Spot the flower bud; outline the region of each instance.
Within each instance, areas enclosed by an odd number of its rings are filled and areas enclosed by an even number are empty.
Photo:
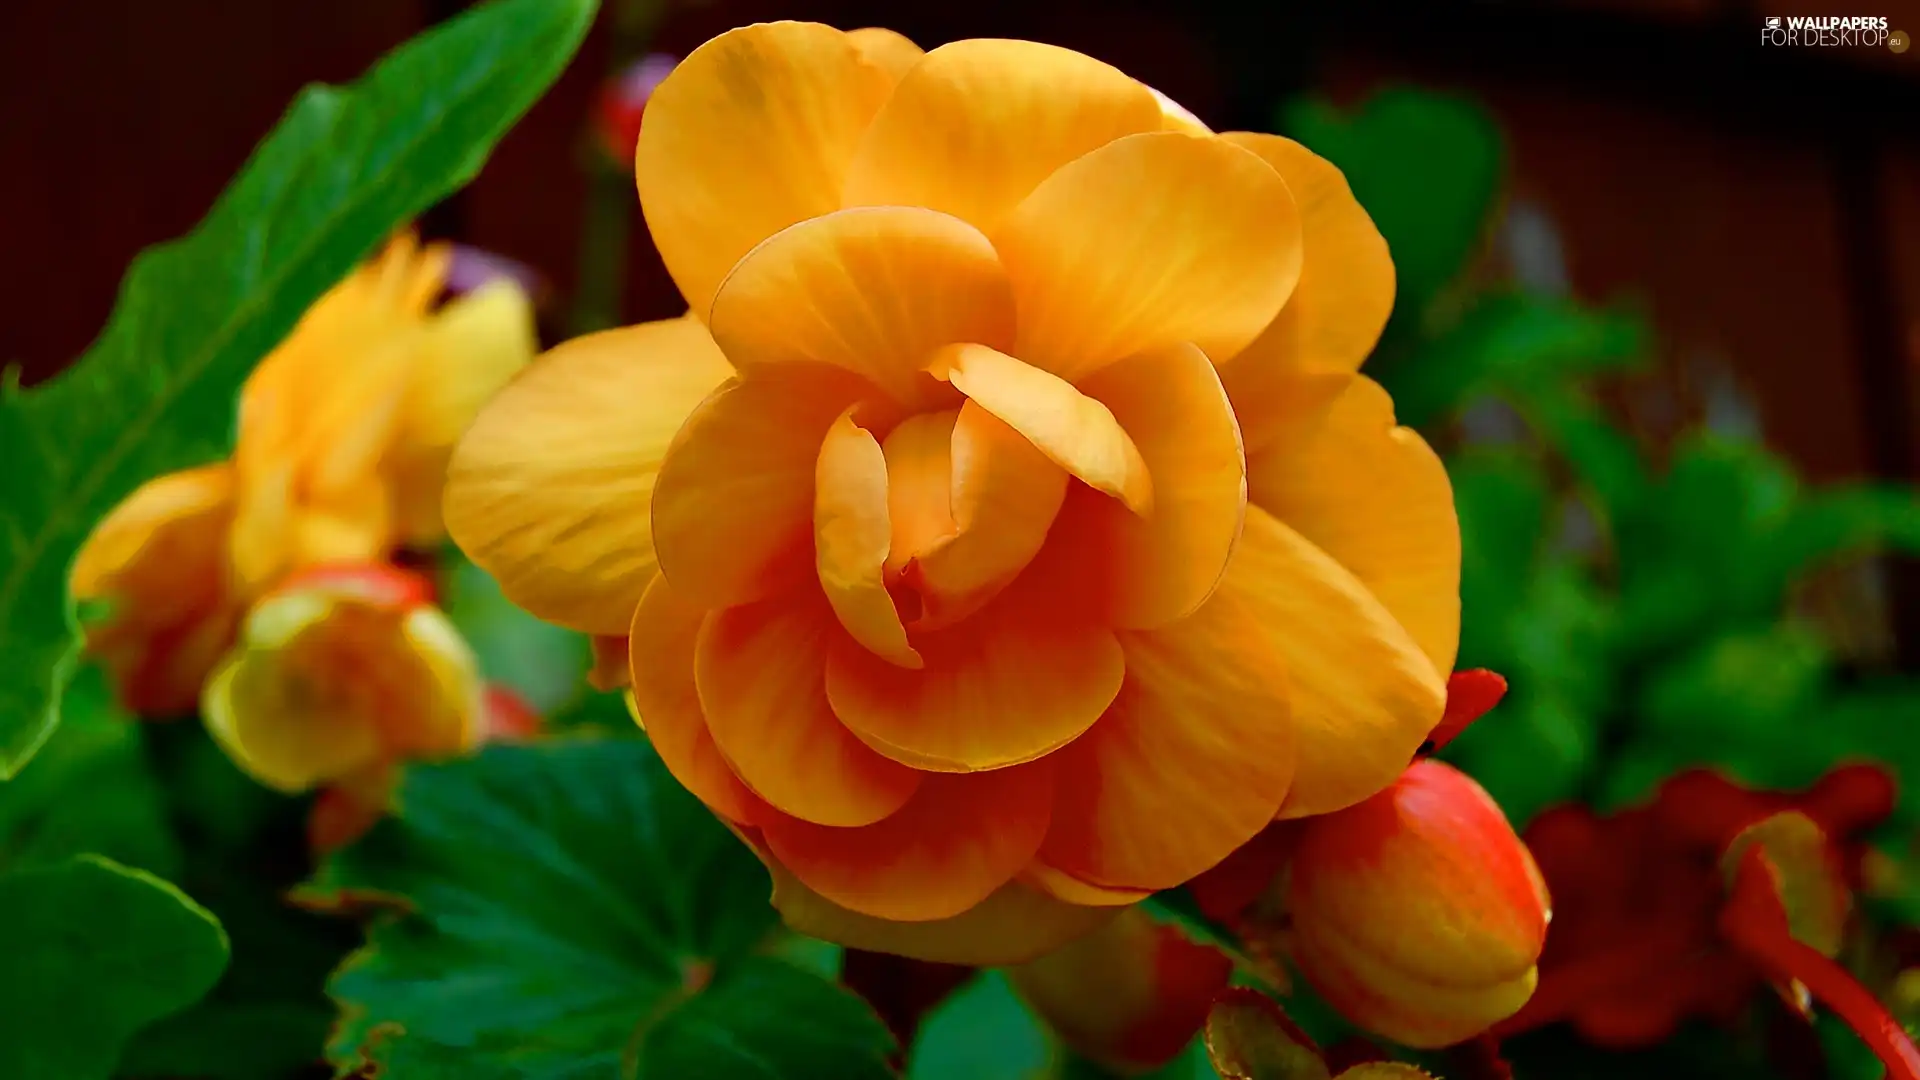
[[[1129,908],[1100,929],[1030,963],[1008,969],[1010,979],[1023,998],[1077,1053],[1121,1073],[1142,1073],[1166,1064],[1183,1050],[1204,1025],[1214,998],[1228,987],[1233,963],[1219,951],[1192,941],[1175,927],[1157,922],[1138,908]]]
[[[1534,861],[1495,803],[1475,782],[1447,764],[1425,759],[1413,765],[1393,785],[1358,805],[1304,822],[1287,883],[1287,907],[1292,916],[1294,957],[1302,972],[1334,1007],[1359,1026],[1414,1048],[1434,1048],[1465,1040],[1518,1011],[1534,990],[1549,914],[1549,898]]]
[[[603,86],[596,105],[594,132],[601,148],[610,159],[626,169],[633,167],[640,128],[647,104],[655,89],[673,70],[677,63],[676,57],[655,53],[640,58]]]
[[[246,613],[237,644],[204,689],[202,709],[210,734],[239,767],[265,785],[291,793],[375,776],[394,762],[456,753],[471,748],[481,736],[482,686],[473,654],[444,615],[428,603],[426,584],[413,575],[381,564],[321,568],[296,574]]]

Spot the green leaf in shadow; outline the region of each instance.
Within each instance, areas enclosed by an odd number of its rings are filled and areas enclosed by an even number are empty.
[[[196,1001],[216,983],[228,961],[228,940],[216,919],[173,886],[142,871],[128,869],[98,856],[82,856],[59,865],[19,871],[0,877],[0,934],[4,935],[5,976],[0,979],[0,1076],[68,1080],[105,1080],[113,1073],[123,1042],[141,1028]]]

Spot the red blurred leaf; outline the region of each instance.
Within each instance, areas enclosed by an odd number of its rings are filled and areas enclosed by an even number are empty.
[[[1449,680],[1447,699],[1442,719],[1428,737],[1429,753],[1443,749],[1471,724],[1496,706],[1507,692],[1508,685],[1503,676],[1485,669],[1473,669],[1453,673]]]

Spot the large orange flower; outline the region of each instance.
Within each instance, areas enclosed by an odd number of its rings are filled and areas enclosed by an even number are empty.
[[[106,603],[107,613],[88,625],[88,649],[109,673],[127,707],[146,716],[192,712],[203,683],[231,642],[245,607],[297,569],[321,564],[378,562],[397,545],[434,541],[441,537],[440,490],[453,445],[484,400],[532,357],[536,346],[530,301],[518,287],[503,279],[436,309],[452,252],[403,236],[317,301],[287,338],[260,362],[242,390],[236,450],[231,460],[158,477],[140,488],[100,522],[77,556],[69,584],[77,601]]]
[[[1071,51],[1020,41],[960,41],[925,54],[888,32],[777,22],[730,31],[693,52],[654,92],[639,140],[636,175],[646,221],[691,313],[563,344],[489,404],[454,455],[446,511],[453,537],[534,614],[598,636],[630,635],[633,704],[665,762],[768,861],[781,910],[800,929],[862,947],[978,963],[1031,957],[1145,895],[1203,872],[1274,819],[1335,811],[1390,784],[1438,720],[1457,637],[1458,532],[1443,468],[1358,369],[1390,310],[1394,277],[1385,244],[1335,168],[1292,142],[1265,134],[1218,134],[1120,71]]]

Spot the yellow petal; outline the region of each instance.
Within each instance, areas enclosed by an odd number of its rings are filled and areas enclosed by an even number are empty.
[[[860,828],[834,828],[781,817],[762,824],[763,834],[772,855],[809,888],[834,903],[861,914],[907,922],[952,918],[979,904],[1011,880],[1032,857],[1045,833],[1053,789],[1052,768],[1040,762],[1016,768],[971,775],[928,775],[906,805],[888,819]]]
[[[1356,375],[1320,423],[1289,428],[1249,462],[1251,498],[1355,575],[1416,640],[1438,673],[1451,672],[1459,639],[1461,543],[1449,479],[1441,461],[1414,430],[1395,425],[1392,402],[1380,385]]]
[[[866,27],[845,32],[847,39],[853,46],[861,62],[883,79],[889,91],[925,55],[918,45],[903,35],[893,30],[876,27]]]
[[[1042,454],[1090,486],[1120,500],[1136,513],[1144,515],[1153,509],[1153,488],[1150,474],[1138,448],[1107,407],[1051,373],[985,346],[968,344],[941,350],[929,369],[936,377],[949,382],[975,403],[1028,439]]]
[[[635,611],[627,659],[634,676],[626,702],[666,767],[679,782],[717,814],[737,822],[751,822],[765,816],[766,806],[735,774],[717,749],[698,701],[695,673],[696,640],[706,612],[678,597],[657,573]]]
[[[1161,130],[1173,131],[1198,136],[1205,136],[1213,134],[1212,130],[1194,114],[1169,96],[1156,89],[1149,87],[1160,105],[1162,116]]]
[[[742,259],[715,296],[710,322],[716,340],[733,363],[746,374],[775,365],[821,363],[852,371],[906,404],[927,404],[944,390],[921,371],[932,351],[954,342],[980,342],[1004,348],[1012,337],[1013,309],[1010,288],[992,246],[980,232],[957,218],[913,207],[891,206],[838,211],[783,229]]]
[[[829,826],[866,826],[899,811],[920,784],[920,774],[869,749],[835,718],[824,691],[823,676],[829,642],[845,640],[818,598],[781,598],[710,613],[700,630],[695,666],[700,703],[717,747],[743,781],[773,807],[803,820]]]
[[[1168,623],[1196,611],[1216,587],[1241,529],[1247,498],[1246,466],[1231,405],[1209,360],[1195,346],[1181,343],[1125,359],[1096,372],[1080,388],[1106,405],[1133,440],[1154,479],[1157,500],[1151,516],[1127,514],[1109,500],[1090,500],[1089,509],[1100,518],[1098,544],[1086,553],[1102,562],[1108,575],[1105,592],[1116,625],[1146,629]]]
[[[820,449],[828,428],[863,391],[859,379],[836,370],[810,366],[768,370],[728,382],[695,409],[669,447],[655,483],[652,504],[652,533],[659,566],[680,593],[709,608],[745,603],[784,591],[810,575],[815,470]]]
[[[1271,628],[1239,597],[1221,594],[1188,618],[1158,630],[1123,634],[1127,679],[1111,709],[1085,734],[1059,753],[1055,815],[1040,856],[1044,864],[1082,881],[1109,887],[1156,890],[1177,886],[1215,865],[1273,821],[1294,775],[1295,752],[1284,660]]]
[[[211,737],[240,769],[264,785],[289,793],[299,793],[379,760],[380,738],[371,717],[293,709],[281,676],[268,664],[241,654],[223,665],[208,682],[201,697],[204,720]]]
[[[425,671],[420,693],[410,708],[389,710],[382,715],[383,744],[387,754],[416,758],[435,758],[472,749],[480,743],[484,687],[477,657],[453,623],[437,608],[422,604],[405,613],[399,626],[407,651]]]
[[[644,216],[662,260],[695,314],[704,318],[721,283],[736,262],[761,241],[792,224],[840,208],[846,169],[862,133],[890,90],[845,33],[820,24],[778,21],[739,28],[712,38],[681,61],[650,97],[636,150],[636,180]]]
[[[874,118],[847,172],[846,205],[918,205],[949,213],[990,232],[1041,181],[1068,162],[1122,136],[1159,129],[1161,110],[1151,91],[1113,67],[1067,49],[1026,41],[978,39],[956,42],[934,49],[906,74]]]
[[[1401,773],[1442,714],[1445,694],[1444,680],[1411,637],[1360,581],[1298,533],[1256,506],[1248,509],[1244,532],[1217,595],[1237,599],[1274,638],[1289,677],[1291,710],[1298,750],[1297,769],[1281,817],[1299,817],[1339,810],[1381,790]]]
[[[959,411],[949,441],[951,534],[917,551],[905,577],[921,600],[921,616],[914,628],[933,630],[954,624],[979,609],[1015,579],[1040,552],[1065,498],[1068,474],[1019,433],[972,400]]]
[[[991,235],[1014,287],[1018,324],[1015,355],[1071,380],[1122,357],[1183,341],[1192,342],[1213,358],[1236,355],[1272,321],[1293,289],[1301,268],[1300,221],[1285,182],[1254,154],[1222,141],[1168,131],[1121,138],[1065,165],[1042,182]]]
[[[901,922],[881,919],[851,911],[812,891],[757,847],[774,880],[772,902],[793,931],[847,946],[939,963],[974,965],[1003,965],[1025,962],[1051,951],[1107,923],[1119,908],[1065,903],[1017,881],[1007,884],[970,909],[946,919],[918,922]]]
[[[827,692],[835,713],[848,728],[881,753],[918,768],[954,772],[995,769],[1040,758],[1075,738],[1096,720],[1120,689],[1124,662],[1112,632],[1076,610],[1048,604],[1045,592],[1016,585],[968,620],[946,630],[916,635],[915,644],[926,666],[918,671],[892,665],[849,641],[834,645],[827,663]]]
[[[1391,313],[1395,291],[1395,271],[1385,240],[1354,197],[1340,169],[1294,141],[1268,134],[1233,132],[1220,138],[1257,154],[1285,180],[1299,208],[1305,258],[1295,290],[1277,319],[1243,355],[1232,362],[1294,370],[1355,372],[1375,345]]]
[[[855,423],[849,410],[830,427],[822,445],[816,465],[814,519],[816,566],[820,585],[841,625],[860,645],[889,662],[912,669],[922,666],[921,658],[908,641],[907,632],[885,583],[885,572],[892,536],[889,508],[888,463],[877,439]]]
[[[488,400],[534,358],[538,346],[531,300],[519,286],[505,280],[491,283],[445,306],[432,320],[416,357],[395,443],[386,464],[392,478],[396,528],[403,543],[423,544],[439,540],[443,533],[441,505],[448,461],[458,440]]]
[[[727,376],[729,369],[700,322],[684,317],[593,334],[564,343],[543,356],[488,403],[458,446],[450,468],[444,507],[448,528],[459,547],[497,579],[508,598],[541,618],[588,633],[623,636],[656,567],[650,527],[651,500],[668,446],[688,414]]]

